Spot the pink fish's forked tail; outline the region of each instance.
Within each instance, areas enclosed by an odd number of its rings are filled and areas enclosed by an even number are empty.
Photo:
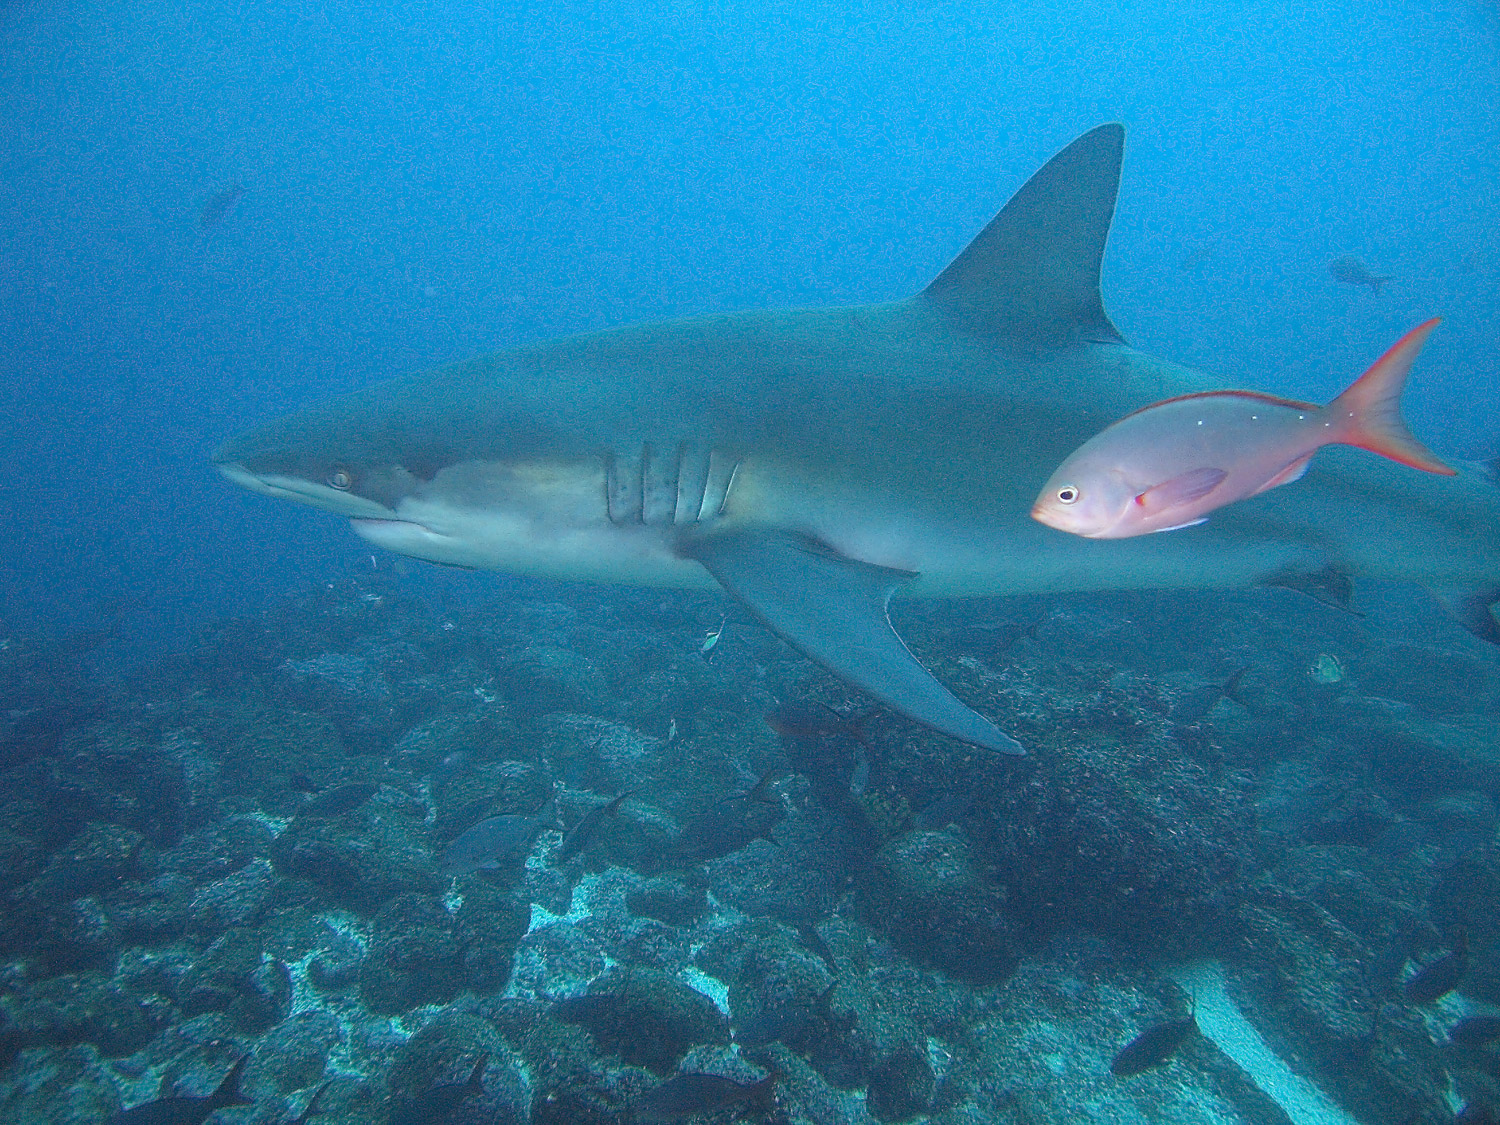
[[[1325,408],[1335,419],[1340,435],[1334,440],[1371,451],[1411,467],[1443,475],[1456,475],[1456,471],[1443,462],[1410,433],[1400,413],[1400,398],[1413,363],[1431,333],[1442,320],[1434,318],[1410,330],[1355,382]]]

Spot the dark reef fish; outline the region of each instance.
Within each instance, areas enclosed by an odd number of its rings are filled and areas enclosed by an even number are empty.
[[[852,1011],[841,1016],[833,1011],[831,1000],[838,983],[836,979],[819,995],[810,999],[802,998],[763,1009],[754,1016],[740,1022],[734,1027],[734,1040],[742,1048],[761,1048],[779,1042],[794,1050],[808,1050],[817,1041],[826,1040],[832,1032],[840,1036],[851,1030],[856,1018]]]
[[[208,230],[220,224],[243,195],[245,188],[242,181],[236,181],[215,192],[203,205],[199,214],[199,226],[201,230]]]
[[[1364,286],[1370,288],[1372,292],[1378,294],[1382,286],[1392,280],[1392,276],[1374,276],[1358,258],[1351,256],[1344,256],[1331,260],[1328,264],[1329,273],[1336,281],[1353,286]]]
[[[1473,1015],[1462,1018],[1448,1030],[1448,1043],[1464,1047],[1477,1048],[1500,1038],[1500,1016],[1490,1015]]]
[[[627,790],[603,804],[590,809],[565,835],[552,857],[559,863],[566,862],[589,845],[603,820],[616,814],[622,802],[633,794],[634,790]]]
[[[681,862],[698,863],[728,855],[745,847],[758,838],[770,840],[770,832],[785,818],[785,810],[775,799],[766,796],[771,782],[780,771],[774,768],[765,773],[750,791],[725,798],[686,825],[672,846],[671,859]]]
[[[114,1125],[201,1125],[219,1109],[233,1106],[254,1104],[252,1099],[245,1097],[239,1089],[239,1082],[249,1055],[241,1057],[211,1094],[201,1096],[175,1095],[156,1099],[119,1112],[111,1120]]]
[[[764,1104],[769,1100],[777,1076],[774,1071],[758,1081],[744,1084],[722,1076],[703,1073],[681,1074],[652,1088],[633,1103],[635,1120],[644,1123],[674,1122],[699,1114],[712,1113],[736,1107],[746,1107],[757,1102]]]
[[[871,746],[863,727],[874,712],[873,708],[855,716],[847,716],[824,704],[793,701],[779,705],[765,716],[766,722],[778,736],[794,768],[809,778],[821,797],[833,805],[847,804],[847,798],[859,798],[867,790],[871,768]]]
[[[325,1111],[319,1109],[319,1100],[330,1083],[324,1082],[313,1094],[297,1117],[288,1121],[286,1125],[305,1125],[312,1117],[324,1115]]]
[[[1422,1004],[1434,1002],[1455,989],[1467,971],[1469,961],[1467,935],[1460,931],[1456,945],[1453,949],[1418,969],[1402,986],[1403,995],[1411,1002]]]
[[[1250,667],[1242,666],[1235,671],[1222,683],[1212,684],[1184,693],[1171,708],[1168,717],[1176,725],[1190,725],[1203,719],[1209,714],[1221,699],[1229,699],[1244,706],[1244,702],[1238,694],[1239,685]]]
[[[1111,1073],[1118,1077],[1132,1076],[1161,1065],[1168,1061],[1191,1035],[1198,1030],[1194,1015],[1190,1014],[1185,1017],[1164,1022],[1146,1029],[1122,1048],[1111,1063]]]
[[[444,875],[456,876],[484,869],[497,869],[529,846],[539,832],[556,824],[555,816],[544,810],[533,814],[503,814],[485,819],[465,830],[446,849],[440,862],[440,870]]]
[[[913,818],[912,827],[920,831],[938,831],[963,818],[975,804],[976,794],[971,791],[951,793],[937,798],[917,812]]]
[[[313,796],[296,810],[296,816],[317,817],[333,817],[352,811],[373,797],[379,790],[379,785],[367,782],[352,782],[332,788]]]
[[[403,1099],[394,1107],[390,1117],[391,1125],[439,1125],[452,1119],[457,1109],[463,1102],[484,1092],[483,1073],[490,1057],[488,1051],[480,1053],[465,1082],[434,1086],[416,1096]]]

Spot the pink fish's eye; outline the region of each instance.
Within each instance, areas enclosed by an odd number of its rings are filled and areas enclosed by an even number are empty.
[[[1079,497],[1079,492],[1077,488],[1073,486],[1063,486],[1057,490],[1056,496],[1059,503],[1066,505],[1070,505],[1076,502]]]

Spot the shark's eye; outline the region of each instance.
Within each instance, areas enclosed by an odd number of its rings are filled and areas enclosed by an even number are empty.
[[[345,491],[351,488],[353,483],[353,477],[347,470],[340,468],[332,471],[328,478],[327,484],[336,490]]]
[[[1056,493],[1056,497],[1059,503],[1066,505],[1070,505],[1077,501],[1079,497],[1079,490],[1074,486],[1061,486]]]

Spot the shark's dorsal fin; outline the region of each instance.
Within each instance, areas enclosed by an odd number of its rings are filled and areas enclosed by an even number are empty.
[[[1007,335],[1031,346],[1060,346],[1074,341],[1125,342],[1104,311],[1100,291],[1101,261],[1116,202],[1123,154],[1124,126],[1115,122],[1097,127],[1073,141],[1036,172],[974,240],[920,295],[952,312],[969,331]]]

